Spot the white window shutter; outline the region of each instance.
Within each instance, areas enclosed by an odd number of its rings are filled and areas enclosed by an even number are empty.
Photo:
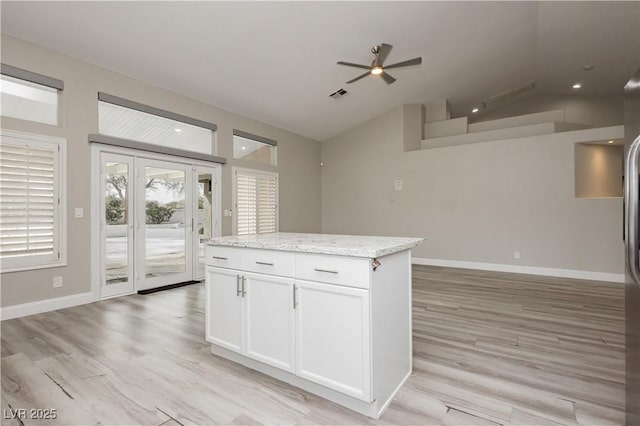
[[[59,176],[59,145],[55,143],[47,143],[16,138],[4,137],[0,146],[0,257],[3,269],[23,266],[25,267],[52,264],[59,260],[60,223]]]
[[[277,174],[269,173],[263,173],[243,170],[236,172],[236,202],[237,234],[240,235],[275,232],[278,230],[278,213],[277,208],[278,198],[278,193]]]

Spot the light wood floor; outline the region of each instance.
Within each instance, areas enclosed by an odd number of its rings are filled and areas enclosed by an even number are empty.
[[[190,424],[419,424],[472,425],[623,424],[624,393],[624,289],[622,285],[532,276],[429,267],[414,267],[414,373],[380,420],[374,421],[288,385],[210,354],[204,338],[204,287],[200,284],[143,296],[135,295],[38,315],[2,322],[2,406],[4,418],[9,409],[57,408],[58,418],[49,424],[185,425]],[[24,425],[48,423],[24,419]],[[21,424],[16,420],[3,419],[2,424]]]

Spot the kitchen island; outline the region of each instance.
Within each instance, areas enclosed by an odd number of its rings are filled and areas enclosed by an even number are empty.
[[[424,239],[319,234],[272,233],[212,238],[206,249],[206,337],[213,353],[257,370],[373,418],[379,417],[412,372],[411,315],[411,249],[421,243]]]

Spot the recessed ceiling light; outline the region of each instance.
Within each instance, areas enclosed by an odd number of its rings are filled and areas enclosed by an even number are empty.
[[[472,113],[476,113],[479,112],[479,108],[475,107],[477,108],[473,108],[472,111]]]
[[[581,83],[576,83],[574,84],[573,84],[572,88],[575,89],[580,89],[582,87]]]
[[[613,140],[609,140],[608,142],[609,144],[613,144],[615,142]]]
[[[246,150],[246,148],[247,147],[243,146],[242,145],[241,150]]]
[[[382,73],[383,71],[384,70],[380,67],[375,67],[371,69],[371,74],[378,75]]]
[[[178,128],[174,128],[174,131],[180,133],[178,132],[182,132],[182,129]]]

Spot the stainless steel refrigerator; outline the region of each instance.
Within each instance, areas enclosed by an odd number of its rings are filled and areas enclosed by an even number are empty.
[[[626,426],[640,425],[640,267],[639,238],[640,230],[639,213],[640,185],[639,181],[640,145],[640,68],[625,87],[625,179],[624,202],[625,226],[624,232],[626,265],[625,280],[626,371]]]

